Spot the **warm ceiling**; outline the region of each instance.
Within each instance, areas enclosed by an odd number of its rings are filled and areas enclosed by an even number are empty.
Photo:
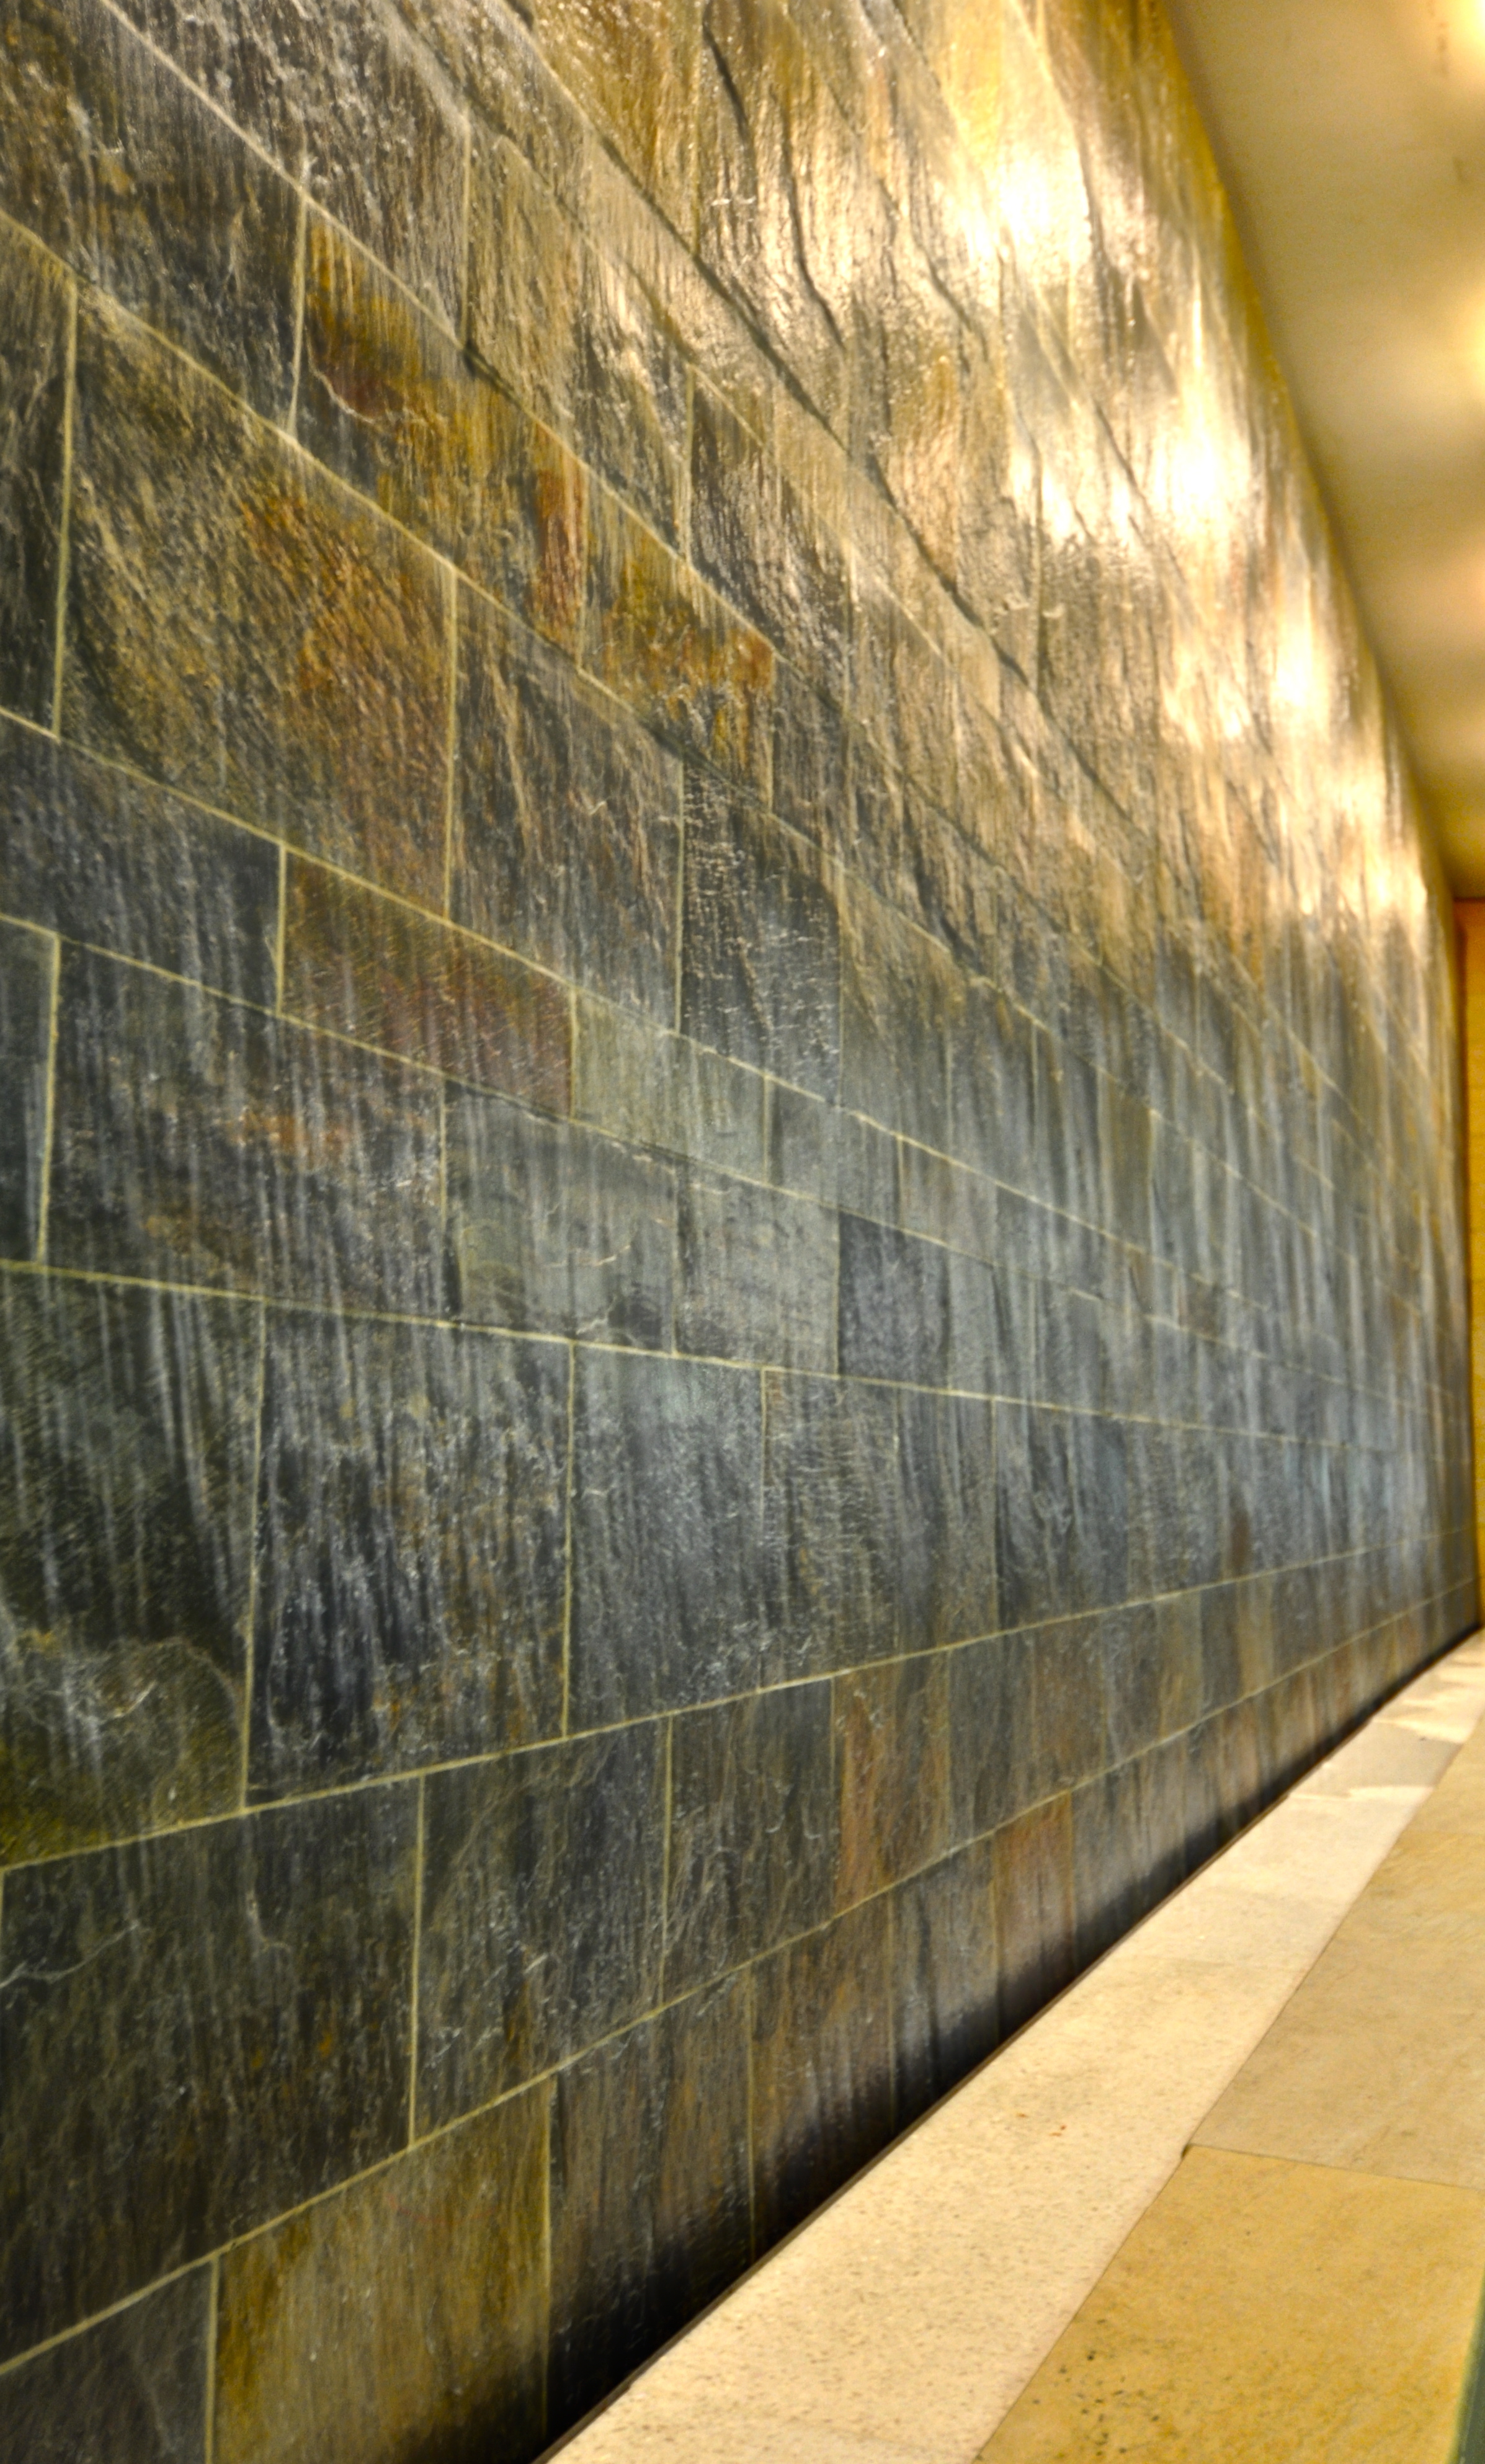
[[[1460,894],[1485,895],[1485,0],[1168,0],[1172,21],[1223,169],[1253,274],[1379,655],[1404,723],[1451,879]]]

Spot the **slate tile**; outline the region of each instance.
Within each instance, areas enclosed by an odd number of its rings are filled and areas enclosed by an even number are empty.
[[[285,866],[282,1006],[289,1014],[461,1079],[499,1089],[557,1112],[566,1111],[570,1093],[570,1018],[564,988],[485,944],[344,877],[292,857]]]
[[[768,1667],[778,1677],[813,1674],[890,1654],[900,1645],[901,1512],[896,1399],[888,1390],[844,1381],[770,1375],[765,1379],[764,1520],[771,1590]]]
[[[632,2022],[660,2000],[665,1815],[665,1739],[661,1723],[645,1724],[434,1774],[428,1783],[419,1986],[418,2124],[427,2130],[497,2097]]]
[[[558,1731],[563,1705],[568,1371],[562,1346],[513,1343],[482,1332],[296,1314],[275,1317],[267,1346],[258,1488],[249,1787],[257,1795],[281,1794],[530,1741]]]
[[[839,711],[781,660],[775,668],[773,696],[772,802],[779,818],[826,851],[840,854],[849,844],[849,764],[847,725]]]
[[[950,1833],[950,1753],[948,1658],[937,1652],[910,1659],[872,1664],[833,1680],[840,1839],[836,1904],[844,1907],[900,1880],[945,1852]]]
[[[686,758],[704,762],[765,797],[768,792],[771,746],[770,702],[774,655],[767,642],[731,613],[666,547],[614,498],[595,499],[590,511],[588,566],[581,657],[587,671],[628,704],[658,737]]]
[[[996,1830],[1022,1812],[1045,1792],[1038,1748],[1035,1635],[1020,1632],[982,1639],[948,1654],[948,1715],[953,1837],[964,1841]]]
[[[964,998],[963,980],[946,952],[929,936],[906,923],[869,891],[854,885],[841,900],[841,1103],[940,1152],[950,1152],[949,1057],[959,1032]],[[971,1163],[979,1159],[961,1145],[954,1150]]]
[[[749,2207],[748,2058],[745,1982],[737,1978],[672,2007],[559,2073],[555,2092],[551,2176],[551,2337],[547,2425],[549,2436],[568,2426],[743,2271],[751,2255]]]
[[[837,704],[846,700],[849,592],[844,550],[791,481],[778,458],[707,387],[698,385],[693,398],[690,462],[691,553],[698,569],[717,590]]]
[[[569,1724],[579,1728],[744,1691],[757,1683],[765,1638],[767,1600],[762,1543],[763,1430],[758,1373],[697,1362],[580,1351],[575,1361]]]
[[[977,1263],[994,1261],[1000,1254],[998,1232],[999,1193],[995,1183],[908,1139],[898,1140],[899,1220],[904,1230],[943,1243]]]
[[[1008,1621],[1000,1595],[997,1528],[998,1476],[995,1406],[972,1397],[946,1397],[903,1390],[896,1397],[900,1492],[899,1523],[896,1541],[902,1645],[909,1652],[983,1636]]]
[[[286,0],[213,0],[203,10],[180,0],[126,0],[126,13],[224,113],[451,325],[457,327],[463,290],[465,125],[438,72],[390,11],[368,11],[352,0],[320,0],[309,9]]]
[[[697,0],[607,0],[599,7],[579,5],[579,0],[534,0],[529,15],[542,52],[611,144],[640,188],[681,237],[689,241],[693,229],[695,92],[701,15]]]
[[[569,451],[470,364],[452,338],[333,228],[311,216],[307,232],[303,348],[296,430],[308,451],[516,610],[539,634],[573,646],[577,639],[582,601],[587,483]]]
[[[1007,1625],[1034,1623],[1050,1616],[1116,1603],[1125,1596],[1128,1585],[1125,1433],[1120,1424],[1098,1416],[1044,1410],[1008,1403],[998,1406],[996,1425],[999,1510],[997,1542],[1001,1610]]]
[[[0,1740],[0,1856],[14,1862],[222,1812],[236,1802],[239,1788],[260,1340],[259,1311],[251,1305],[12,1275],[0,1280],[0,1324],[6,1366],[0,1419],[0,1655],[5,1669]]]
[[[827,1920],[831,1910],[838,1823],[833,1791],[831,1688],[817,1684],[787,1686],[680,1715],[673,1727],[665,1965],[666,1998],[682,1994]]]
[[[0,905],[7,913],[268,1007],[276,1001],[279,855],[273,844],[40,733],[0,719]]]
[[[218,2308],[213,2454],[223,2464],[251,2464],[270,2453],[289,2464],[390,2464],[415,2448],[460,2464],[490,2454],[532,2457],[544,2443],[545,2304],[542,2255],[547,2144],[547,2093],[537,2088],[402,2156],[371,2175],[233,2249],[223,2259]]]
[[[414,1823],[412,1793],[357,1793],[8,1874],[0,1942],[6,1984],[0,2009],[5,2101],[0,2135],[4,2350],[19,2352],[391,2153],[407,2128]]]
[[[889,1134],[803,1090],[773,1080],[767,1083],[767,1177],[773,1183],[879,1221],[896,1221],[898,1210],[898,1143]]]
[[[266,1287],[285,1297],[432,1312],[441,1302],[438,1089],[431,1077],[309,1030],[88,953],[64,948],[58,1012],[49,1254],[57,1265],[243,1288]]]
[[[315,469],[207,379],[103,303],[89,300],[79,313],[61,733],[381,883],[432,903],[442,897],[451,629],[445,579],[431,556]]]
[[[0,1258],[30,1261],[36,1253],[40,1234],[47,1155],[47,1089],[58,953],[53,937],[24,926],[0,922]]]
[[[68,346],[74,313],[73,287],[57,265],[9,225],[0,231],[0,279],[8,306],[0,352],[0,703],[46,726],[53,720],[64,464]]]
[[[446,1117],[449,1227],[455,1309],[470,1319],[660,1350],[671,1348],[676,1211],[676,1176],[673,1166],[573,1124],[543,1120],[498,1098],[460,1096],[449,1101]]]
[[[773,1953],[754,1969],[752,2027],[752,2119],[756,2245],[763,2252],[824,2201],[884,2146],[893,2129],[890,1923],[890,1901],[883,1896],[865,1902],[825,1928]]]
[[[480,597],[465,591],[460,599],[456,777],[450,907],[455,920],[665,1025],[674,1023],[681,826],[681,768],[627,712]]]
[[[1071,1798],[1077,1964],[1080,1968],[1108,1948],[1183,1880],[1188,1869],[1185,1813],[1186,1758],[1184,1741],[1178,1740],[1123,1763],[1075,1791]]]
[[[78,274],[162,333],[270,420],[286,414],[293,390],[299,206],[294,190],[119,20],[93,0],[15,0],[0,80],[0,204]]]
[[[892,1899],[894,2074],[894,2127],[905,2128],[994,2051],[999,2039],[998,1965],[993,1895],[993,1843],[985,1838],[936,1864],[898,1887]]]
[[[839,1296],[840,1361],[843,1375],[937,1386],[947,1383],[949,1355],[949,1252],[941,1245],[842,1213],[839,1233]]]
[[[479,135],[476,137],[471,176],[468,347],[519,401],[573,443],[579,454],[673,546],[676,546],[687,427],[686,365],[675,340],[645,296],[611,258],[592,246],[546,190],[514,145]]]
[[[836,1235],[834,1213],[825,1208],[754,1184],[707,1177],[692,1170],[682,1177],[680,1189],[676,1343],[681,1352],[724,1358],[753,1359],[790,1369],[831,1371],[835,1363]]]
[[[575,1005],[577,1030],[573,1114],[627,1140],[760,1180],[766,1178],[765,1111],[769,1085],[758,1074],[679,1036],[662,1033],[610,1007],[579,998]]]
[[[5,2425],[0,2430],[0,2457],[16,2464],[77,2464],[106,2455],[122,2464],[206,2464],[210,2271],[203,2267],[177,2278],[12,2369],[4,2379]]]
[[[693,772],[687,783],[684,910],[679,1021],[683,1033],[831,1100],[837,1094],[840,1069],[839,938],[835,884],[811,848],[718,784]]]
[[[995,1835],[993,1892],[1001,1978],[1001,2028],[1006,2035],[1017,2029],[1069,1982],[1077,1969],[1073,1861],[1073,1827],[1070,1799],[1063,1794],[1022,1815]]]

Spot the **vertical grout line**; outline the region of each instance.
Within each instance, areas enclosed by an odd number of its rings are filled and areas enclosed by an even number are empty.
[[[575,1477],[574,1452],[576,1353],[575,1342],[567,1343],[568,1368],[565,1519],[565,1587],[562,1659],[562,1705],[560,1733],[565,1736],[569,1731],[570,1653],[572,1596],[572,1529]]]
[[[248,1515],[249,1575],[245,1620],[243,1668],[242,1739],[237,1807],[245,1812],[248,1802],[255,1659],[255,1630],[258,1583],[259,1522],[258,1494],[262,1470],[263,1430],[266,1403],[266,1303],[258,1301],[259,1337],[255,1391],[255,1431]]]
[[[422,1913],[424,1882],[426,1820],[426,1775],[420,1774],[417,1781],[414,1873],[414,1893],[410,2039],[410,2079],[409,2083],[407,2145],[410,2149],[416,2139],[416,2088],[418,2069],[419,1991]]]
[[[57,539],[57,583],[54,615],[55,627],[51,734],[59,737],[65,647],[67,588],[70,558],[78,311],[78,287],[75,281],[69,286],[70,301],[64,381],[61,489]]]
[[[210,2276],[205,2387],[205,2413],[203,2446],[203,2464],[212,2464],[214,2446],[214,2425],[216,2372],[216,2350],[218,2331],[220,2255],[217,2252],[210,2261]]]
[[[459,589],[457,574],[452,564],[446,568],[449,593],[449,669],[447,715],[447,755],[442,912],[445,917],[451,917],[456,798],[459,629]]]
[[[290,395],[284,421],[284,432],[292,438],[297,431],[297,415],[301,375],[307,282],[307,227],[308,206],[305,193],[300,189],[298,194],[297,224],[295,245],[294,330]]]
[[[58,935],[48,935],[52,942],[52,978],[48,1012],[48,1033],[39,1181],[35,1261],[38,1265],[45,1263],[49,1217],[49,1205],[55,1108],[56,1053],[59,1026],[59,1000],[61,943]]]

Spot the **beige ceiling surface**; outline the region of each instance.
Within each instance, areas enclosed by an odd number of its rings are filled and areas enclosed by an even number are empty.
[[[1485,895],[1485,0],[1166,0],[1220,161],[1271,327],[1438,831],[1446,865],[1457,891]]]

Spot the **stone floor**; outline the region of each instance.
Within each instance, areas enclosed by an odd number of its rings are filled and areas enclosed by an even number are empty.
[[[1485,2255],[1485,1732],[1461,1753],[1485,1710],[1485,1636],[1463,1645],[1390,1705],[729,2295],[567,2443],[573,2464],[1038,2464],[1112,2455],[1233,2464],[1448,2464]]]

